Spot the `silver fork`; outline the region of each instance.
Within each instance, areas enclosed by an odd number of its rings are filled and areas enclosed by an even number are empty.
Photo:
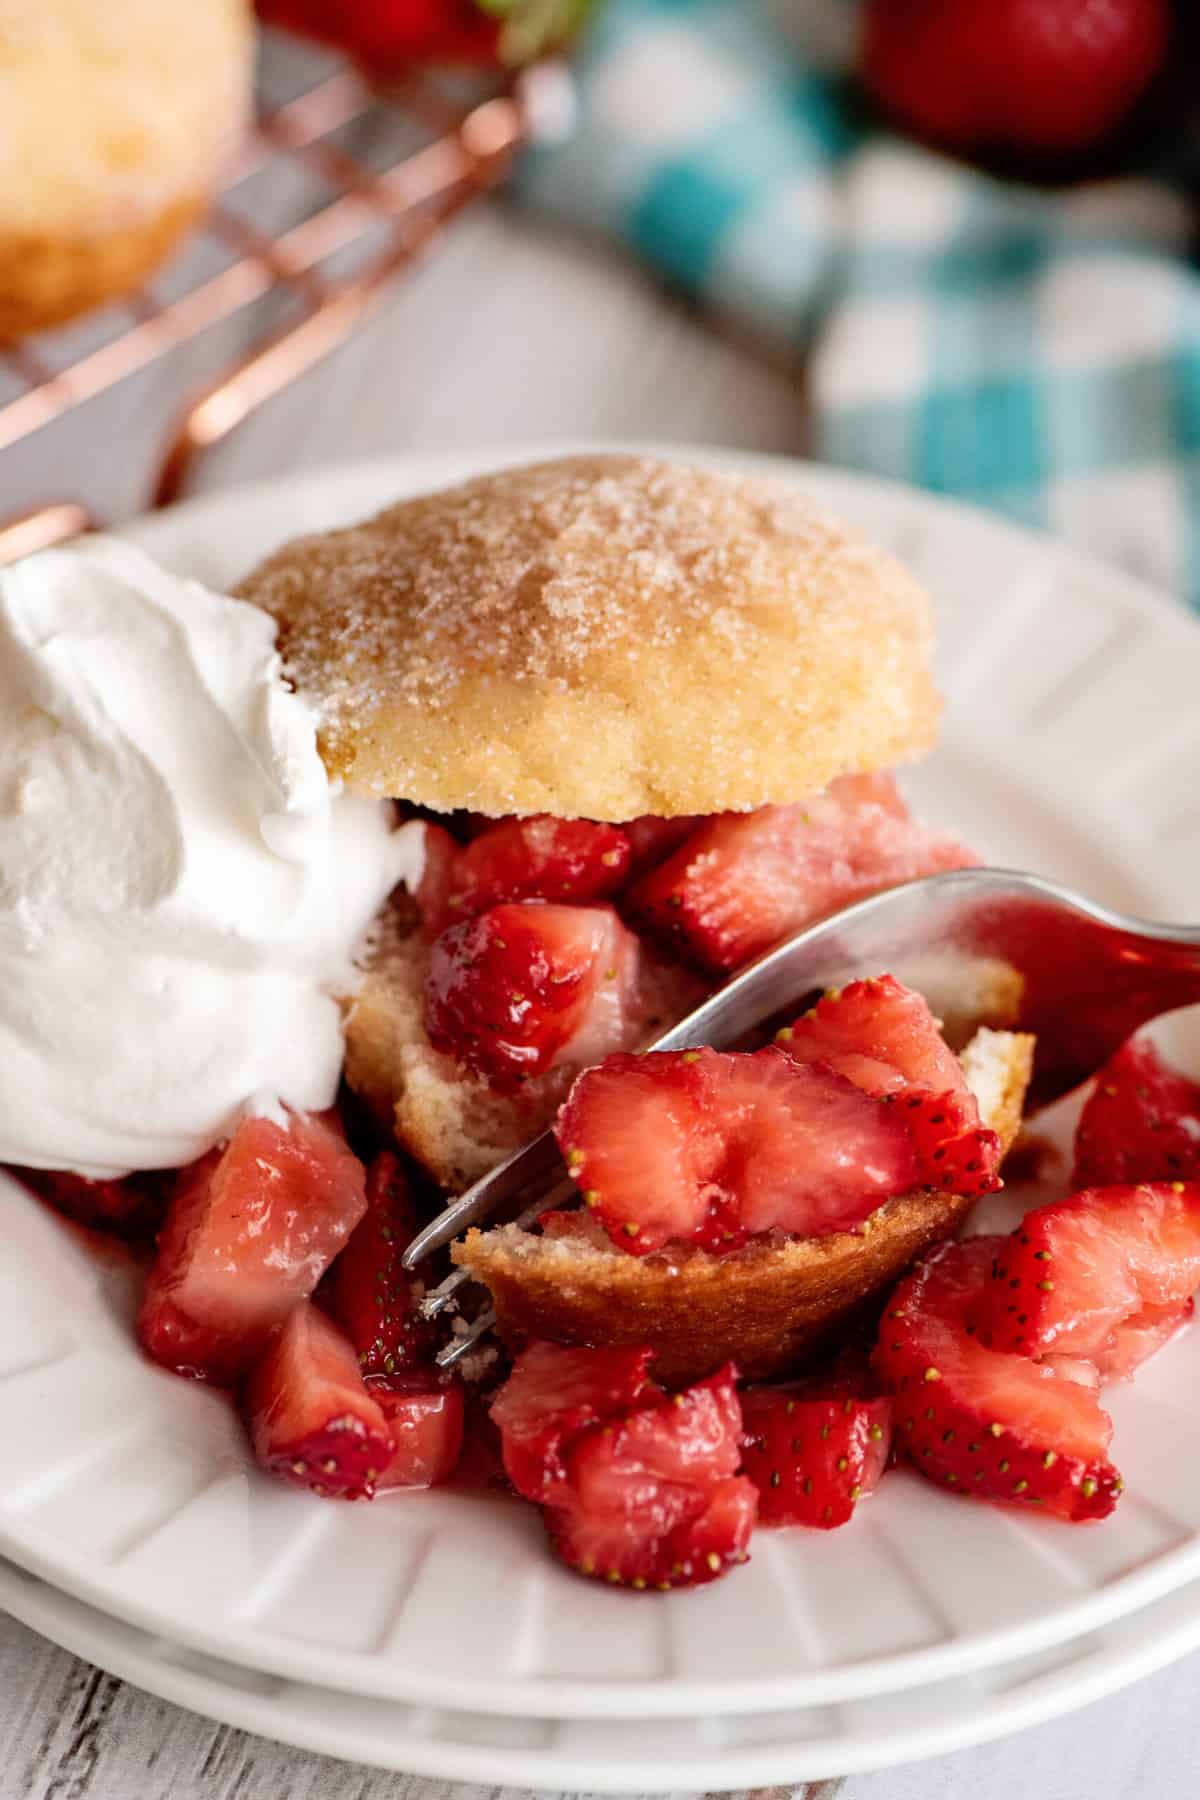
[[[1134,1029],[1165,1012],[1200,999],[1200,927],[1155,924],[1117,913],[1051,881],[1022,872],[970,868],[928,877],[862,900],[806,928],[750,964],[644,1049],[675,1050],[701,1046],[730,1047],[819,988],[886,971],[922,992],[961,1042],[978,1023],[1034,1031],[1038,1039],[1031,1099],[1035,1108],[1056,1099],[1091,1076]],[[410,1268],[475,1224],[524,1197],[526,1204],[517,1221],[526,1226],[574,1194],[551,1133],[545,1132],[453,1200],[409,1245],[402,1260]],[[437,1358],[444,1367],[456,1362],[495,1322],[489,1308]],[[452,1303],[467,1274],[458,1270],[425,1298],[422,1309],[431,1318]]]

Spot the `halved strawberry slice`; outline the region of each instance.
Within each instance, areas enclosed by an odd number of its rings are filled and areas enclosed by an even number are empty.
[[[652,1352],[645,1348],[604,1350],[572,1349],[548,1343],[534,1343],[519,1355],[508,1379],[491,1405],[490,1417],[500,1431],[504,1467],[516,1491],[537,1504],[551,1500],[565,1481],[563,1451],[585,1427],[627,1412],[658,1391],[647,1375]]]
[[[1154,1333],[1164,1310],[1177,1312],[1200,1282],[1200,1184],[1177,1182],[1090,1189],[1030,1212],[1011,1236],[997,1240],[994,1258],[973,1319],[982,1340],[998,1348],[1038,1357],[1048,1351],[1091,1358],[1103,1367],[1111,1356],[1125,1369],[1136,1350],[1131,1340],[1118,1353],[1113,1333],[1131,1324]]]
[[[860,1498],[875,1490],[887,1465],[892,1442],[892,1402],[889,1397],[855,1392],[844,1382],[812,1383],[748,1389],[741,1396],[745,1434],[743,1457],[744,1471],[759,1489],[758,1523],[766,1525],[800,1525],[829,1529],[848,1523]]]
[[[266,1117],[243,1120],[224,1150],[213,1152],[179,1174],[137,1320],[140,1339],[149,1356],[180,1373],[224,1383],[233,1381],[259,1353],[299,1300],[309,1296],[366,1211],[365,1170],[347,1146],[335,1115],[292,1115],[285,1127]]]
[[[568,1167],[615,1244],[644,1255],[671,1241],[693,1241],[718,1251],[775,1228],[810,1237],[851,1229],[889,1197],[918,1186],[919,1163],[899,1109],[869,1096],[829,1069],[797,1064],[772,1046],[751,1055],[707,1050],[613,1057],[578,1077],[554,1127]]]
[[[74,1173],[18,1169],[13,1172],[64,1216],[83,1227],[134,1240],[152,1238],[163,1220],[171,1178],[168,1172],[138,1173],[122,1179],[92,1180]]]
[[[413,1295],[412,1278],[404,1268],[401,1258],[417,1227],[415,1207],[398,1157],[385,1151],[372,1162],[366,1176],[367,1210],[330,1271],[329,1298],[332,1312],[355,1346],[364,1375],[390,1377],[428,1358],[432,1342],[431,1326],[418,1312]]]
[[[461,1383],[441,1377],[435,1369],[417,1370],[386,1382],[367,1380],[367,1392],[380,1408],[395,1446],[390,1458],[374,1480],[377,1492],[398,1488],[425,1488],[443,1483],[454,1473],[462,1452],[464,1432],[464,1396]]]
[[[747,814],[722,814],[704,824],[675,853],[629,890],[630,913],[703,968],[718,973],[733,970],[814,919],[869,893],[941,870],[973,865],[977,860],[964,846],[929,833],[909,818],[890,776],[853,776],[834,782],[827,792],[802,805],[768,806]]]
[[[754,1484],[735,1474],[741,1455],[742,1424],[734,1371],[727,1367],[704,1383],[581,1432],[566,1451],[564,1483],[544,1517],[557,1553],[582,1573],[637,1588],[688,1585],[713,1580],[745,1555],[758,1504]]]
[[[586,904],[615,893],[624,881],[631,859],[631,843],[624,829],[616,825],[582,820],[559,820],[545,814],[526,818],[514,818],[495,824],[457,851],[447,889],[446,915],[449,920],[468,919],[496,905],[530,899]]]
[[[609,907],[562,906],[534,901],[495,907],[443,933],[434,945],[426,987],[425,1022],[430,1041],[503,1091],[547,1070],[571,1051],[573,1043],[585,1040],[588,1057],[602,1056],[628,1039],[630,1015],[637,1005],[639,946]]]
[[[392,1460],[395,1444],[383,1409],[364,1384],[352,1346],[320,1310],[307,1301],[294,1307],[278,1336],[253,1367],[245,1385],[243,1407],[257,1460],[264,1468],[318,1494],[349,1498],[372,1497],[379,1477]]]
[[[1035,1506],[1069,1520],[1104,1517],[1113,1509],[1122,1483],[1107,1456],[1112,1427],[1092,1388],[1028,1357],[990,1350],[978,1341],[969,1322],[990,1277],[999,1239],[978,1238],[938,1249],[901,1283],[885,1311],[874,1362],[884,1386],[894,1397],[897,1444],[924,1475],[954,1490],[994,1501]]]
[[[1195,1310],[1195,1300],[1190,1296],[1178,1306],[1146,1307],[1130,1319],[1114,1327],[1110,1341],[1097,1358],[1100,1378],[1106,1383],[1130,1378],[1139,1367],[1175,1338],[1192,1320]]]
[[[840,990],[830,990],[807,1012],[777,1034],[776,1042],[795,1061],[829,1065],[869,1093],[880,1095],[908,1086],[924,1087],[934,1093],[967,1089],[961,1065],[943,1038],[926,999],[888,974],[853,982]]]
[[[1135,1037],[1126,1042],[1102,1069],[1081,1115],[1075,1139],[1074,1185],[1081,1188],[1141,1182],[1200,1179],[1200,1086],[1173,1070],[1162,1060],[1150,1039]]]

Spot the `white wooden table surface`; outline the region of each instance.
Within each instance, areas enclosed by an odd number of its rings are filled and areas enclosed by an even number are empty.
[[[341,459],[406,449],[509,444],[553,438],[637,435],[802,453],[805,435],[802,398],[785,378],[717,338],[626,270],[490,204],[460,224],[439,257],[416,274],[360,339],[244,428],[199,473],[198,486],[213,489]],[[467,1795],[470,1789],[377,1773],[283,1748],[184,1713],[100,1673],[0,1616],[0,1800],[421,1800]],[[920,1766],[796,1789],[807,1800],[980,1800],[1007,1800],[1025,1792],[1046,1800],[1141,1800],[1194,1794],[1200,1780],[1200,1655],[1084,1713],[997,1744]],[[139,506],[152,453],[169,410],[160,373],[93,407],[68,435],[54,430],[5,455],[0,466],[0,514],[45,497],[85,496],[102,518],[119,521]]]

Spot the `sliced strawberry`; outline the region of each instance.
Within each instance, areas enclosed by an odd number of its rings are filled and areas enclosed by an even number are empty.
[[[856,1393],[837,1381],[745,1390],[741,1398],[745,1430],[744,1471],[759,1489],[759,1524],[832,1528],[848,1522],[859,1499],[875,1489],[887,1465],[892,1441],[892,1402],[889,1397]]]
[[[210,1153],[179,1176],[146,1286],[137,1326],[142,1344],[152,1358],[179,1372],[218,1382],[231,1382],[255,1358],[298,1301],[308,1297],[367,1209],[363,1166],[347,1147],[335,1115],[311,1116],[293,1114],[286,1128],[267,1118],[245,1119],[223,1151]]]
[[[620,826],[583,820],[562,821],[544,814],[528,818],[513,818],[493,825],[457,851],[447,891],[445,916],[450,920],[467,919],[500,904],[530,899],[587,904],[615,893],[626,877],[631,858],[630,838]]]
[[[252,1368],[244,1389],[243,1407],[257,1460],[264,1468],[318,1494],[350,1498],[371,1497],[381,1473],[390,1465],[395,1446],[385,1413],[364,1384],[352,1346],[320,1310],[307,1301],[294,1306],[278,1336]]]
[[[683,815],[670,818],[644,815],[625,824],[623,829],[630,843],[631,857],[628,875],[635,880],[658,865],[691,835],[710,820],[702,815]]]
[[[893,782],[886,776],[854,776],[836,781],[825,793],[802,805],[768,806],[747,814],[721,814],[700,827],[676,852],[629,890],[630,913],[703,968],[718,973],[736,968],[811,921],[869,893],[938,871],[975,864],[977,859],[959,843],[929,833],[909,819]]]
[[[1090,1189],[1030,1212],[1012,1235],[998,1240],[994,1259],[973,1319],[982,1340],[999,1349],[1035,1356],[1050,1352],[1090,1358],[1104,1369],[1111,1355],[1124,1368],[1137,1348],[1132,1339],[1118,1352],[1113,1333],[1131,1324],[1153,1335],[1164,1311],[1176,1312],[1200,1283],[1200,1184],[1176,1182]]]
[[[436,937],[451,921],[449,899],[455,877],[455,868],[460,846],[447,829],[431,822],[423,822],[423,846],[424,858],[420,880],[414,896],[425,933],[430,938]]]
[[[1070,1520],[1103,1517],[1113,1510],[1121,1480],[1106,1455],[1112,1427],[1093,1390],[1053,1368],[1021,1356],[989,1350],[972,1333],[970,1318],[990,1277],[999,1239],[979,1238],[941,1247],[900,1284],[884,1314],[874,1361],[882,1383],[894,1397],[897,1444],[924,1475],[957,1491],[995,1501],[1036,1506]]]
[[[911,1136],[921,1173],[919,1184],[972,1198],[995,1191],[1002,1185],[998,1173],[1003,1150],[996,1132],[980,1125],[978,1105],[973,1095],[961,1089],[935,1095],[921,1090],[906,1090],[894,1096],[891,1101]]]
[[[539,1503],[551,1499],[565,1481],[563,1450],[585,1427],[625,1413],[656,1391],[647,1374],[652,1352],[643,1348],[605,1350],[571,1349],[548,1343],[534,1343],[519,1356],[508,1379],[491,1405],[490,1416],[500,1431],[505,1469],[516,1490],[526,1498]]]
[[[772,1046],[750,1055],[707,1050],[612,1057],[578,1078],[554,1128],[569,1169],[616,1244],[644,1255],[671,1241],[693,1241],[720,1251],[775,1227],[805,1237],[857,1226],[887,1198],[918,1185],[919,1163],[899,1107],[872,1098],[831,1070],[796,1063]]]
[[[634,1408],[625,1408],[612,1431],[587,1430],[568,1449],[568,1481],[576,1504],[590,1511],[610,1510],[623,1503],[628,1491],[625,1471],[634,1467],[646,1476],[671,1484],[703,1486],[737,1473],[741,1462],[743,1425],[735,1372],[727,1366],[711,1377],[669,1397],[651,1385]],[[609,1481],[616,1481],[619,1491],[608,1492]]]
[[[1135,1037],[1124,1043],[1100,1073],[1080,1118],[1075,1141],[1074,1185],[1083,1188],[1142,1182],[1200,1179],[1200,1087],[1165,1064],[1149,1039]]]
[[[854,981],[841,990],[830,990],[803,1016],[777,1034],[776,1042],[794,1061],[820,1062],[837,1070],[866,1091],[881,1096],[907,1085],[927,1088],[934,1093],[967,1089],[961,1065],[946,1043],[925,998],[887,974],[871,979]]]
[[[701,1494],[654,1481],[640,1481],[635,1471],[628,1473],[625,1505],[615,1511],[591,1512],[578,1508],[547,1508],[544,1517],[553,1547],[563,1562],[581,1574],[639,1590],[653,1588],[662,1591],[711,1582],[746,1560],[756,1517],[758,1492],[746,1477],[728,1477]]]
[[[741,1455],[742,1422],[733,1369],[727,1367],[704,1383],[581,1432],[565,1451],[565,1480],[545,1514],[547,1527],[558,1554],[581,1573],[639,1588],[689,1585],[714,1579],[745,1555],[758,1504],[754,1484],[735,1474]]]
[[[434,945],[426,987],[426,1027],[433,1047],[452,1055],[501,1090],[512,1089],[524,1079],[543,1073],[576,1047],[588,1057],[601,1056],[627,1041],[638,998],[639,954],[637,942],[608,907],[589,908],[526,902],[496,907],[443,933]]]
[[[141,1173],[117,1180],[92,1180],[73,1173],[21,1169],[14,1172],[34,1191],[77,1225],[134,1240],[152,1237],[162,1223],[171,1177],[165,1172]]]
[[[364,1375],[390,1377],[428,1358],[432,1342],[431,1326],[418,1313],[413,1292],[413,1279],[403,1267],[402,1254],[418,1228],[415,1207],[398,1157],[385,1151],[372,1162],[366,1177],[367,1210],[331,1269],[330,1302],[332,1312],[355,1346]]]
[[[398,1488],[425,1488],[443,1483],[454,1473],[462,1453],[464,1432],[464,1393],[460,1382],[440,1378],[436,1370],[417,1370],[386,1382],[368,1380],[366,1388],[384,1416],[395,1447],[390,1459],[380,1470],[374,1483],[378,1492]]]
[[[1140,1366],[1168,1344],[1192,1321],[1195,1309],[1194,1298],[1190,1297],[1177,1306],[1146,1307],[1127,1321],[1114,1327],[1110,1341],[1099,1357],[1099,1372],[1104,1383],[1130,1378]]]

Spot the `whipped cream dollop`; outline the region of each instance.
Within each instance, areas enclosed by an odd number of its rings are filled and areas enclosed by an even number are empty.
[[[263,611],[167,573],[140,550],[115,540],[92,539],[75,548],[38,554],[0,574],[0,1161],[102,1177],[188,1163],[226,1135],[246,1110],[321,1109],[334,1100],[343,1057],[340,999],[356,984],[354,958],[374,913],[398,879],[419,880],[423,828],[393,829],[388,806],[334,789],[318,755],[314,715],[282,678],[273,620]]]

